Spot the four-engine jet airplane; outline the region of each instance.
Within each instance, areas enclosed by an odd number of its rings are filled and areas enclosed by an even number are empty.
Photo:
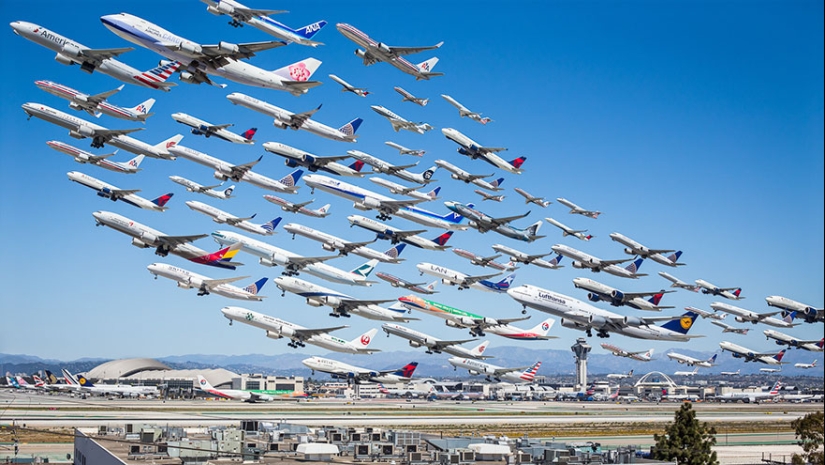
[[[412,183],[421,184],[428,184],[435,181],[432,176],[439,166],[433,166],[421,173],[413,173],[406,170],[408,169],[417,166],[418,162],[406,165],[394,165],[385,161],[363,152],[356,150],[348,150],[348,155],[371,166],[373,172],[391,175]]]
[[[812,363],[808,364],[804,363],[798,363],[794,364],[794,367],[798,368],[807,369],[811,369],[816,367],[817,362],[816,358]]]
[[[457,150],[460,154],[468,156],[474,159],[481,158],[490,164],[499,168],[515,174],[522,174],[521,166],[526,161],[526,157],[520,157],[508,162],[497,156],[495,152],[504,151],[508,149],[501,147],[486,147],[482,146],[457,130],[452,128],[445,128],[441,131],[446,137],[461,146]]]
[[[268,279],[265,277],[243,288],[237,287],[229,284],[249,277],[247,276],[214,279],[172,265],[161,263],[154,263],[146,267],[153,276],[157,279],[158,275],[175,281],[180,288],[198,290],[197,296],[208,295],[212,293],[237,300],[260,301],[267,296],[257,295]]]
[[[422,134],[433,129],[433,127],[426,123],[415,123],[407,120],[399,115],[384,107],[377,105],[370,106],[374,111],[388,120],[391,124],[394,131],[397,132],[402,129]]]
[[[425,347],[428,354],[439,353],[443,352],[460,357],[479,359],[486,359],[494,357],[482,355],[489,344],[489,341],[485,341],[472,349],[467,349],[459,346],[462,344],[476,340],[478,339],[455,340],[443,340],[398,324],[390,323],[382,324],[382,328],[389,338],[390,334],[409,340],[409,346],[416,348],[421,347]]]
[[[76,162],[83,164],[89,163],[108,170],[126,174],[132,174],[140,171],[139,166],[145,157],[145,155],[139,155],[126,162],[114,162],[107,159],[117,153],[117,151],[110,154],[98,155],[93,154],[56,140],[46,142],[49,147],[73,157]]]
[[[589,234],[587,235],[583,234],[588,231],[587,229],[581,230],[575,230],[550,217],[548,217],[544,220],[562,230],[563,237],[571,236],[571,235],[583,241],[588,241],[595,236]]]
[[[249,217],[239,217],[214,207],[201,202],[192,200],[184,203],[192,210],[206,215],[212,218],[214,222],[221,224],[227,224],[252,233],[268,236],[276,233],[275,229],[282,218],[278,217],[264,224],[255,224],[248,221],[255,217],[255,214]]]
[[[341,92],[350,92],[357,95],[362,97],[366,97],[369,93],[366,88],[361,88],[353,86],[338,76],[333,74],[327,75],[334,81],[342,86]]]
[[[665,355],[669,358],[676,361],[680,364],[685,364],[688,366],[704,367],[709,368],[715,365],[716,357],[717,359],[718,354],[715,354],[709,358],[705,360],[698,359],[690,356],[674,352],[670,352]]]
[[[233,0],[200,0],[208,5],[207,12],[216,15],[228,15],[233,19],[228,23],[234,27],[241,27],[244,23],[252,26],[285,42],[314,47],[324,44],[310,39],[328,23],[323,20],[295,29],[289,27],[272,19],[267,15],[287,13],[283,10],[271,10],[253,9]]]
[[[96,385],[82,375],[77,377],[78,383],[82,392],[88,392],[94,394],[99,394],[104,395],[115,394],[123,396],[138,396],[142,395],[153,396],[158,396],[158,388],[155,386],[134,386],[126,384],[108,384]]]
[[[34,82],[40,89],[69,101],[69,107],[75,110],[82,110],[93,116],[98,117],[102,114],[126,120],[145,123],[146,119],[154,114],[149,112],[156,99],[148,99],[132,108],[119,107],[106,102],[107,98],[122,90],[123,85],[113,90],[93,95],[85,94],[67,86],[50,81],[39,80]]]
[[[236,186],[232,185],[225,189],[221,190],[215,190],[216,188],[221,187],[223,183],[205,186],[195,182],[179,176],[170,176],[169,179],[176,183],[185,187],[188,192],[199,193],[218,199],[227,199],[231,197],[232,191],[233,193]]]
[[[168,91],[177,84],[166,81],[182,64],[178,62],[167,63],[147,71],[142,72],[113,58],[123,53],[133,50],[133,48],[97,49],[92,49],[36,24],[20,21],[10,23],[15,34],[20,36],[56,52],[55,60],[64,65],[78,64],[82,70],[90,74],[97,70],[114,78],[127,83],[164,91]]]
[[[397,87],[392,88],[403,97],[401,102],[407,101],[411,102],[423,107],[427,105],[429,99],[425,98],[418,98],[409,92],[400,87],[396,86]]]
[[[442,283],[453,286],[457,286],[459,290],[468,289],[481,281],[500,275],[501,272],[487,275],[472,276],[434,264],[423,262],[416,265],[416,267],[422,276],[426,273],[441,279]]]
[[[789,335],[773,330],[765,330],[763,332],[768,339],[772,339],[779,345],[787,345],[788,347],[804,349],[809,351],[822,352],[825,344],[825,338],[818,340],[807,340],[799,339]]]
[[[543,197],[537,197],[533,196],[524,190],[517,187],[513,189],[525,199],[525,204],[529,204],[532,203],[537,205],[540,207],[545,208],[551,204],[552,202],[544,199]]]
[[[723,328],[723,333],[733,333],[738,334],[747,335],[749,328],[737,328],[720,321],[711,321],[711,323],[722,328]]]
[[[745,362],[758,362],[771,365],[782,365],[781,361],[787,349],[783,349],[778,352],[757,352],[742,346],[725,341],[719,343],[720,348],[724,351],[729,351],[734,358],[743,358]]]
[[[232,143],[249,145],[254,144],[253,138],[258,128],[251,128],[241,134],[237,134],[225,129],[234,125],[230,123],[228,124],[215,125],[184,113],[179,112],[171,115],[174,120],[180,123],[191,127],[191,133],[195,135],[202,135],[207,138],[214,136]]]
[[[427,239],[418,235],[420,233],[427,232],[424,230],[405,231],[359,215],[350,215],[347,218],[351,225],[360,227],[375,232],[378,239],[389,240],[394,244],[402,242],[424,249],[442,251],[452,246],[445,245],[449,239],[453,235],[453,231],[447,231],[433,239]]]
[[[365,246],[375,241],[376,239],[360,242],[351,242],[315,229],[295,223],[289,223],[283,227],[288,232],[292,234],[294,239],[295,235],[299,235],[322,243],[322,249],[330,251],[338,251],[340,255],[347,255],[351,253],[367,258],[377,260],[382,262],[398,264],[402,261],[399,257],[407,244],[399,244],[384,253],[376,251]]]
[[[658,274],[672,283],[670,287],[675,288],[679,288],[687,290],[694,292],[698,292],[701,288],[701,286],[684,282],[673,276],[665,272],[659,272]]]
[[[389,181],[379,177],[372,177],[368,179],[374,183],[386,188],[393,194],[398,195],[403,195],[417,199],[420,199],[425,201],[429,201],[439,199],[438,194],[441,188],[437,187],[427,193],[420,192],[415,190],[425,186],[404,187],[405,186]]]
[[[489,200],[498,202],[502,202],[504,200],[505,196],[506,195],[492,195],[485,192],[477,189],[473,191],[478,195],[482,196],[482,202],[485,201]]]
[[[672,374],[675,376],[681,376],[692,377],[696,375],[698,373],[699,367],[695,367],[693,371],[677,371]]]
[[[660,311],[664,309],[675,308],[672,306],[660,306],[659,304],[663,294],[676,291],[666,291],[662,290],[649,292],[627,292],[611,287],[590,279],[581,277],[573,279],[574,287],[588,291],[588,299],[592,302],[604,301],[609,303],[613,306],[621,306],[625,305],[639,310],[656,311]],[[652,297],[645,301],[644,297]]]
[[[252,311],[241,307],[229,306],[221,309],[222,314],[231,322],[236,321],[265,330],[266,336],[272,339],[287,338],[291,340],[287,345],[293,348],[304,347],[307,343],[332,351],[355,354],[372,354],[381,350],[368,347],[378,330],[373,328],[351,341],[332,336],[328,333],[348,327],[347,325],[325,328],[307,328],[278,318]]]
[[[444,42],[440,42],[433,46],[406,47],[390,46],[376,41],[360,30],[346,23],[339,23],[335,26],[341,34],[364,49],[355,49],[355,55],[362,59],[366,67],[381,61],[385,62],[414,77],[418,80],[429,80],[430,77],[443,75],[443,73],[436,73],[432,71],[439,59],[434,57],[416,65],[408,61],[402,56],[439,48]]]
[[[495,244],[491,247],[496,251],[510,256],[511,263],[523,263],[527,265],[533,264],[540,267],[550,269],[558,269],[563,267],[563,265],[559,265],[562,259],[562,255],[558,255],[549,261],[541,259],[551,253],[529,255],[525,253],[501,244]]]
[[[649,258],[658,263],[668,266],[675,267],[685,265],[677,262],[683,251],[676,251],[669,249],[651,249],[630,238],[619,233],[614,232],[609,235],[612,240],[626,246],[624,252],[630,255],[637,255],[643,258]],[[665,253],[670,253],[672,255],[664,256]]]
[[[563,205],[571,209],[569,212],[571,214],[579,214],[593,219],[597,219],[602,212],[596,211],[587,210],[566,199],[562,198],[557,198],[556,200]]]
[[[135,194],[141,189],[126,190],[122,189],[80,172],[72,171],[67,173],[68,179],[90,188],[96,190],[98,196],[115,201],[120,200],[131,205],[144,209],[156,211],[165,211],[168,207],[165,206],[174,194],[170,192],[150,201]]]
[[[750,322],[754,324],[763,323],[776,327],[785,328],[796,326],[793,322],[796,312],[793,312],[782,319],[772,317],[780,312],[773,312],[759,313],[720,302],[714,302],[709,305],[715,311],[719,311],[734,315],[737,322]]]
[[[573,267],[579,269],[589,268],[593,272],[598,272],[602,271],[620,277],[636,279],[645,275],[637,272],[644,260],[640,258],[624,268],[617,265],[632,260],[632,258],[611,260],[603,260],[571,247],[561,244],[556,244],[550,248],[557,253],[573,260]]]
[[[713,284],[701,279],[695,280],[696,285],[700,287],[702,293],[716,296],[720,296],[732,300],[741,300],[746,298],[741,296],[741,287],[720,288]]]
[[[126,13],[119,14],[102,16],[100,19],[109,30],[126,40],[153,51],[171,60],[180,61],[186,67],[179,72],[182,81],[197,84],[204,83],[213,84],[208,74],[217,75],[239,83],[253,86],[286,91],[296,96],[305,93],[311,88],[321,84],[320,81],[309,81],[310,77],[321,64],[320,60],[309,58],[273,71],[267,71],[240,60],[253,56],[257,52],[285,45],[284,42],[277,41],[236,44],[223,41],[216,45],[201,45],[178,36],[148,21]]]
[[[520,215],[516,215],[508,217],[494,218],[474,208],[474,205],[470,204],[465,205],[457,202],[445,202],[446,207],[457,214],[467,218],[470,226],[483,233],[491,230],[507,237],[527,242],[532,242],[546,236],[539,236],[537,233],[543,222],[539,221],[524,229],[516,228],[507,224],[513,221],[528,216],[530,212]]]
[[[786,311],[796,311],[798,316],[804,316],[805,322],[810,323],[821,322],[825,321],[825,310],[821,308],[817,308],[803,303],[780,296],[768,296],[765,300],[769,306],[780,308]]]
[[[410,149],[394,142],[390,141],[386,141],[385,144],[399,151],[399,155],[410,155],[419,157],[423,156],[426,152],[425,150]]]
[[[511,262],[505,265],[493,261],[501,256],[501,254],[485,257],[481,256],[469,251],[461,249],[453,249],[454,253],[459,256],[468,259],[473,265],[485,267],[489,267],[504,271],[512,271],[518,268]]]
[[[340,379],[357,384],[365,382],[398,383],[410,381],[417,366],[417,362],[412,362],[399,369],[381,370],[374,370],[355,366],[325,358],[315,356],[301,361],[303,364],[312,370],[313,375],[317,371],[329,374],[335,379]]]
[[[273,396],[267,394],[250,391],[231,389],[216,389],[201,375],[197,376],[198,382],[197,389],[212,395],[222,398],[237,400],[241,400],[248,403],[263,402],[270,402],[274,400]]]
[[[652,360],[652,356],[654,352],[653,348],[646,351],[628,351],[617,346],[602,342],[601,347],[611,352],[615,356],[629,358],[637,361],[648,362]]]
[[[434,289],[438,281],[434,281],[430,284],[424,283],[414,283],[387,273],[378,272],[375,276],[389,283],[394,287],[399,288],[403,288],[407,290],[421,294],[429,295],[439,292]]]
[[[357,161],[347,166],[336,162],[342,160],[349,158],[349,155],[333,156],[319,156],[276,142],[267,142],[262,145],[265,150],[285,158],[285,165],[289,167],[295,167],[302,166],[313,172],[320,170],[333,174],[342,176],[361,177],[365,175],[360,171],[365,163]]]
[[[488,381],[494,380],[498,382],[504,380],[517,383],[530,383],[535,379],[535,375],[541,365],[540,361],[531,366],[510,368],[507,368],[471,359],[456,357],[451,357],[447,361],[456,368],[467,369],[471,375],[485,375]]]
[[[283,211],[293,213],[297,213],[318,218],[324,218],[330,214],[329,212],[331,205],[327,204],[317,209],[313,210],[304,207],[314,202],[314,199],[306,202],[297,203],[293,203],[278,197],[270,195],[263,195],[264,199],[270,202],[280,206]]]
[[[503,190],[500,186],[503,182],[505,178],[500,178],[492,182],[483,181],[485,180],[483,179],[494,175],[493,174],[477,175],[472,174],[444,160],[436,160],[434,164],[445,169],[450,172],[452,178],[467,183],[471,183],[486,190],[497,191]]]
[[[471,119],[484,125],[488,123],[494,121],[488,117],[481,117],[481,113],[473,112],[450,96],[445,94],[441,94],[441,97],[445,99],[449,103],[458,109],[460,117],[468,117]]]

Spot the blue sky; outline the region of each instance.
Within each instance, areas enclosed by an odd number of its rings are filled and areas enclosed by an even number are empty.
[[[572,279],[582,275],[628,291],[656,290],[669,284],[655,273],[665,270],[688,282],[700,277],[721,286],[741,286],[747,299],[736,304],[757,311],[769,311],[763,297],[778,294],[821,307],[823,303],[823,10],[822,2],[627,2],[417,3],[415,8],[390,2],[358,4],[310,1],[288,6],[249,1],[250,7],[291,9],[275,19],[295,27],[325,19],[331,23],[314,38],[327,44],[315,49],[293,45],[263,52],[249,62],[273,70],[311,55],[324,62],[313,77],[325,83],[300,97],[225,81],[226,89],[181,83],[168,94],[129,85],[109,101],[130,107],[152,96],[158,103],[138,139],[154,144],[176,133],[186,134],[181,144],[239,164],[263,155],[262,142],[277,141],[323,156],[357,149],[396,163],[414,163],[383,144],[388,140],[428,151],[421,161],[422,170],[441,157],[477,174],[496,171],[489,165],[460,156],[439,129],[452,126],[484,145],[509,147],[504,158],[527,157],[521,177],[504,173],[505,203],[479,205],[494,216],[533,212],[516,227],[550,216],[597,236],[589,244],[565,237],[549,224],[542,227],[546,238],[528,245],[492,233],[456,232],[450,245],[492,255],[491,244],[503,243],[531,253],[548,252],[554,243],[564,243],[606,259],[624,257],[621,247],[607,236],[616,230],[654,248],[681,248],[686,266],[671,270],[649,261],[640,269],[650,277],[628,280],[566,267],[557,271],[522,266],[514,284],[530,283],[581,299],[586,295],[572,287]],[[237,304],[311,327],[343,323],[268,284],[263,302],[244,304],[217,296],[199,297],[167,280],[153,280],[145,266],[161,260],[216,278],[234,273],[196,265],[173,256],[164,259],[130,245],[130,238],[107,228],[94,228],[93,210],[113,211],[173,235],[205,233],[228,228],[186,208],[185,200],[201,200],[241,216],[257,213],[265,221],[282,213],[262,198],[266,191],[240,182],[234,199],[223,202],[189,193],[167,179],[172,174],[211,184],[211,171],[193,162],[146,159],[139,175],[125,176],[75,162],[44,144],[57,139],[90,151],[89,140],[71,140],[66,130],[37,119],[27,120],[19,105],[35,101],[68,112],[66,102],[39,90],[32,81],[46,78],[92,94],[116,88],[122,83],[100,73],[89,74],[53,61],[55,53],[14,35],[8,27],[1,42],[14,72],[5,72],[1,169],[8,175],[0,187],[6,265],[0,270],[4,317],[0,330],[0,351],[55,358],[155,356],[190,353],[275,354],[291,351],[283,341],[269,341],[260,330],[240,325],[228,326],[219,308]],[[251,27],[233,28],[194,1],[85,2],[81,9],[50,1],[35,10],[26,2],[5,2],[1,14],[5,24],[17,20],[35,22],[93,48],[133,46],[102,27],[99,16],[126,11],[199,43],[266,41],[271,37]],[[420,82],[384,63],[365,68],[353,52],[357,47],[334,29],[337,22],[347,22],[388,45],[429,45],[444,40],[442,49],[411,56],[413,63],[438,55],[441,77]],[[298,113],[323,104],[315,119],[336,128],[356,116],[364,118],[356,145],[330,141],[305,132],[276,129],[267,117],[230,104],[225,95],[239,91]],[[104,200],[65,178],[74,169],[124,188],[139,188],[146,197],[175,192],[164,214]],[[291,200],[333,204],[332,216],[322,220],[293,215],[283,218],[356,240],[369,240],[367,231],[347,228],[352,203],[304,187]],[[519,306],[507,296],[441,287],[434,300],[494,317],[519,317]],[[214,123],[234,123],[237,130],[259,127],[254,147],[194,136],[169,116],[183,111]],[[377,269],[418,281],[415,264],[425,260],[477,275],[488,272],[452,255],[407,248],[403,265],[382,265]],[[708,336],[684,346],[712,352],[725,339],[762,351],[775,349],[755,325],[747,337],[725,335],[707,321],[699,321],[692,331]],[[512,188],[517,186],[548,198],[564,197],[605,213],[596,221],[570,214],[555,202],[547,208],[526,207]],[[428,122],[437,128],[426,134],[396,133],[369,105],[382,105],[411,120]],[[446,213],[441,200],[478,201],[471,188],[437,171],[443,199],[425,206]],[[324,254],[317,243],[281,233],[265,241],[308,255]],[[467,337],[433,317],[421,316],[409,326],[443,338]],[[681,291],[665,296],[662,304],[706,308],[718,298]],[[340,287],[309,277],[313,281],[362,297],[393,298],[403,294],[383,283],[369,289]],[[465,118],[438,96],[444,92],[495,121],[485,127]],[[140,70],[155,67],[160,57],[138,46],[120,59]],[[241,275],[277,277],[281,269],[260,266],[252,256],[241,254]],[[290,171],[280,158],[268,153],[255,169],[277,179]],[[557,326],[551,332],[561,339],[522,345],[567,348],[581,333]],[[629,349],[669,348],[680,344],[642,341],[616,336],[608,341]],[[381,323],[353,317],[338,335],[350,339]],[[340,92],[330,73],[371,91],[367,99]],[[431,100],[425,108],[401,101],[394,85]],[[802,338],[822,337],[822,325],[803,325],[786,332]],[[382,337],[374,343],[384,351],[409,348],[400,340]],[[128,128],[137,124],[102,116],[96,123],[112,128]],[[365,261],[353,255],[329,263],[350,270]],[[786,361],[810,362],[817,355],[791,350]],[[209,252],[218,248],[209,238],[194,243]],[[519,344],[493,335],[491,347]],[[420,229],[417,224],[394,218],[397,228]],[[526,328],[546,317],[534,312]],[[123,150],[113,159],[123,161],[133,156]],[[367,179],[355,183],[373,189]]]

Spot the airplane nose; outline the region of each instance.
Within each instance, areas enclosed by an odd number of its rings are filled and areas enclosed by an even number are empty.
[[[21,27],[21,22],[17,21],[13,21],[15,22],[11,22],[10,25],[12,27],[13,31],[16,35],[20,35],[19,31]]]

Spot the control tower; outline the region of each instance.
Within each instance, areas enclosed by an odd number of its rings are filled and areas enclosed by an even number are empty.
[[[576,363],[576,385],[577,389],[584,389],[587,384],[587,357],[592,348],[591,346],[587,344],[585,338],[578,338],[576,343],[571,348],[575,355]]]

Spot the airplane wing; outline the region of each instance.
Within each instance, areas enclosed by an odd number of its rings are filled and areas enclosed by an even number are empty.
[[[635,298],[646,297],[652,296],[658,294],[671,293],[675,291],[658,290],[660,291],[644,292],[622,292],[626,299],[631,300]]]
[[[478,282],[497,276],[501,275],[503,273],[497,273],[493,274],[485,275],[472,276],[468,276],[463,279],[463,285],[471,285]]]
[[[124,53],[134,50],[134,48],[130,47],[126,47],[124,48],[100,49],[85,49],[80,51],[81,54],[87,57],[99,62],[109,58],[112,58]]]
[[[526,213],[521,215],[517,215],[508,217],[492,218],[489,221],[494,224],[499,225],[506,224],[512,221],[523,218],[529,215],[530,211]]]
[[[280,83],[289,90],[288,91],[294,94],[302,93],[309,89],[317,86],[322,83],[319,81],[284,81]],[[349,136],[353,138],[359,137],[356,135]]]
[[[199,235],[179,236],[158,236],[157,240],[171,247],[177,246],[186,243],[192,242],[198,239],[203,238],[209,236],[206,234],[197,234]]]
[[[332,256],[316,257],[289,257],[288,260],[290,264],[296,265],[302,268],[312,264],[321,262],[340,257],[337,255]]]
[[[218,286],[222,284],[226,284],[238,281],[244,279],[249,278],[249,276],[240,276],[238,277],[234,277],[219,279],[215,279],[203,280],[203,284],[207,287],[213,288]]]
[[[469,342],[475,341],[478,339],[474,338],[473,339],[461,340],[439,340],[433,344],[432,348],[439,350],[450,346],[463,344]]]
[[[90,156],[89,158],[89,162],[94,163],[95,163],[110,157],[116,154],[116,152],[113,153],[96,156]]]
[[[94,95],[88,97],[87,102],[96,105],[104,101],[109,97],[115,94],[121,90],[123,87],[122,85],[115,89],[105,92]]]
[[[256,160],[248,163],[232,166],[231,170],[234,176],[239,178],[243,176],[247,172],[263,158],[263,155]]]
[[[392,234],[393,236],[401,238],[412,236],[423,233],[427,232],[427,230],[409,230],[407,231],[393,231]]]
[[[530,315],[525,317],[514,318],[502,319],[496,319],[494,324],[486,324],[486,326],[493,326],[506,325],[514,322],[523,321],[529,319],[530,319]],[[484,324],[483,321],[482,324]]]
[[[344,246],[339,248],[339,251],[345,254],[351,252],[351,251],[375,242],[378,239],[374,239],[370,241],[354,242],[347,242],[342,245]]]
[[[414,167],[418,165],[417,161],[416,163],[405,165],[395,165],[386,167],[385,169],[390,172],[393,173],[410,168]]]
[[[293,127],[300,128],[305,122],[311,118],[313,114],[317,112],[321,108],[321,104],[315,109],[300,113],[293,114],[291,117]]]
[[[247,221],[252,219],[257,215],[253,215],[249,217],[238,217],[228,218],[225,220],[227,224],[233,225],[233,226],[244,221]]]
[[[299,210],[304,207],[314,202],[314,199],[309,201],[298,203],[292,203],[290,207],[289,208],[297,210]]]
[[[145,128],[133,128],[131,129],[94,129],[94,135],[102,137],[108,140],[114,137],[131,133],[139,131]]]
[[[267,41],[265,42],[255,42],[236,44],[223,43],[215,45],[202,45],[202,53],[205,57],[214,58],[229,58],[238,59],[249,58],[255,55],[255,52],[258,52],[287,45],[284,41]]]
[[[494,370],[494,376],[500,376],[508,373],[515,372],[521,373],[522,372],[533,366],[521,366],[523,367],[503,368],[499,368]]]
[[[675,252],[675,250],[669,249],[649,249],[648,248],[647,253],[652,254],[661,254]]]
[[[467,180],[471,182],[475,180],[481,179],[493,176],[493,174],[485,175],[476,175],[470,174],[463,177],[467,179]]]
[[[222,184],[215,184],[217,185],[202,186],[196,189],[197,191],[202,192],[216,188],[222,186]]]
[[[780,313],[779,311],[775,312],[757,313],[756,314],[757,318],[760,320],[776,315]]]
[[[502,256],[500,255],[502,254],[498,254],[491,256],[487,257],[483,257],[478,261],[482,262],[486,264]]]
[[[386,207],[395,210],[405,207],[413,206],[420,203],[427,201],[423,199],[410,199],[408,200],[393,200],[379,201],[382,208]]]
[[[215,125],[211,125],[207,127],[207,130],[214,132],[222,129],[226,129],[232,126],[233,126],[232,122],[227,124]]]
[[[111,195],[115,198],[121,198],[131,194],[134,194],[141,191],[139,190],[141,189],[122,190],[124,189],[117,189],[111,191]]]
[[[347,324],[342,326],[339,326],[326,328],[306,329],[294,329],[294,333],[297,338],[301,340],[306,340],[313,336],[325,334],[341,329],[348,328]]]
[[[506,151],[509,149],[502,147],[478,147],[477,150],[481,152],[495,152]]]
[[[628,261],[633,260],[633,258],[627,258],[627,259],[605,260],[599,260],[599,265],[602,266],[606,266],[615,265],[627,262]]]
[[[342,310],[345,312],[362,306],[377,305],[397,301],[393,299],[385,299],[381,300],[377,299],[373,300],[355,299],[341,299],[340,304],[336,309],[338,310]]]
[[[406,47],[399,47],[391,46],[389,47],[392,53],[398,56],[401,56],[418,53],[423,51],[436,49],[441,47],[443,44],[443,42],[439,42],[439,43],[433,46]]]
[[[314,156],[312,159],[313,164],[320,165],[326,165],[326,164],[346,159],[351,157],[348,155],[344,155],[340,156],[320,156],[322,157]]]

